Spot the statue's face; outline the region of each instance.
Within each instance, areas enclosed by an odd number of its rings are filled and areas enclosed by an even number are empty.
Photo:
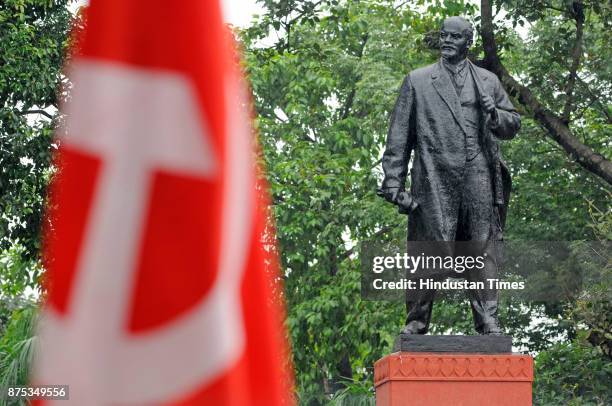
[[[465,22],[452,18],[445,21],[440,32],[440,36],[441,56],[452,62],[457,62],[466,57],[468,49],[472,43],[472,39],[467,37],[464,33],[468,27]]]

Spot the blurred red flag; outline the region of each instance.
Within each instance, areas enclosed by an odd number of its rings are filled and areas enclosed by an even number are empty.
[[[41,325],[41,343],[33,383],[69,385],[70,404],[83,405],[274,405],[291,403],[281,305],[273,296],[273,275],[266,270],[276,265],[262,241],[265,222],[264,203],[258,193],[252,145],[254,139],[245,88],[238,73],[230,39],[223,25],[218,0],[187,0],[173,4],[156,0],[91,0],[79,53],[67,69],[72,85],[70,101],[63,107],[68,119],[58,135],[60,146],[56,161],[59,170],[51,189],[49,216],[52,223],[46,233],[45,259],[48,272],[49,294]]]

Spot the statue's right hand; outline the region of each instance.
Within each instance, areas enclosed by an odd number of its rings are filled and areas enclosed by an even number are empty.
[[[382,197],[389,202],[397,206],[400,214],[409,214],[413,211],[418,207],[418,203],[414,200],[410,192],[399,188],[390,188],[382,189],[382,188],[377,190],[377,195]]]
[[[399,192],[399,188],[387,188],[383,189],[381,188],[377,190],[377,195],[382,197],[389,202],[393,204],[397,204],[397,199]]]
[[[418,203],[415,201],[410,192],[406,191],[401,191],[396,198],[396,203],[399,208],[399,212],[402,214],[409,214],[413,211],[418,207]]]

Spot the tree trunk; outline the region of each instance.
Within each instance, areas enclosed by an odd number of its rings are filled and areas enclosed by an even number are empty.
[[[510,75],[501,62],[498,55],[493,30],[493,21],[491,0],[481,0],[481,19],[482,23],[481,32],[485,54],[485,64],[487,68],[497,75],[505,88],[511,95],[518,95],[519,102],[532,112],[534,119],[545,127],[549,136],[561,146],[571,158],[577,161],[582,167],[612,184],[612,162],[579,140],[563,120],[542,105],[528,88],[520,84]]]

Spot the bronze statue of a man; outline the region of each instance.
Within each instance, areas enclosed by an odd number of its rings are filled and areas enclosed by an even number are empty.
[[[436,63],[413,71],[405,77],[391,119],[382,165],[385,177],[379,192],[386,200],[399,206],[401,212],[409,214],[408,241],[467,241],[476,243],[478,253],[488,253],[484,270],[467,278],[494,278],[497,274],[496,256],[492,249],[495,241],[501,240],[510,191],[510,175],[501,158],[497,140],[514,138],[520,127],[520,117],[511,103],[499,80],[494,74],[471,63],[466,56],[473,39],[473,29],[470,23],[462,17],[450,17],[444,21],[440,31],[441,59]],[[468,290],[476,331],[481,334],[501,335],[497,312],[497,290]],[[422,290],[407,299],[408,315],[402,334],[424,334],[428,331],[435,290]],[[404,190],[411,154],[414,158],[410,174],[410,191]]]

